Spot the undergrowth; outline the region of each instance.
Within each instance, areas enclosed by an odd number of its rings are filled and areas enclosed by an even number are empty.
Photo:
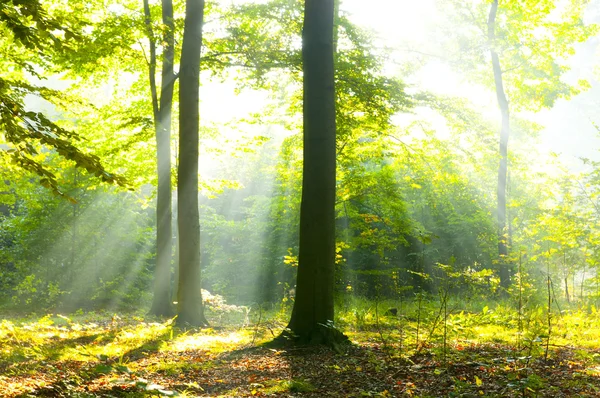
[[[281,306],[229,307],[225,310],[214,305],[207,311],[214,328],[182,330],[174,325],[173,319],[161,320],[138,315],[94,313],[31,315],[23,318],[5,317],[0,324],[0,390],[14,392],[9,396],[34,396],[58,379],[67,392],[89,391],[103,391],[102,386],[143,394],[174,394],[196,396],[206,387],[194,384],[192,375],[219,373],[237,350],[259,346],[277,336],[285,326],[291,306],[285,303]],[[565,351],[569,352],[569,360],[578,363],[586,377],[597,377],[600,373],[600,319],[593,304],[573,306],[553,315],[549,331],[547,309],[541,305],[531,305],[518,313],[510,300],[489,305],[452,299],[445,303],[436,299],[420,297],[412,301],[350,299],[338,306],[336,323],[358,346],[374,350],[364,358],[377,373],[429,363],[441,374],[450,374],[452,368],[462,364],[473,364],[484,369],[500,366],[499,371],[509,384],[523,392],[520,396],[534,396],[552,384],[532,363],[553,366],[569,365],[564,360]],[[287,372],[288,376],[257,382],[247,375],[245,384],[235,386],[238,395],[252,395],[319,394],[315,380]],[[470,380],[455,380],[453,389],[469,391],[481,387],[483,376],[478,375]],[[334,373],[361,372],[365,365],[358,364],[333,367]],[[284,351],[264,350],[271,355],[280,355]],[[410,392],[410,385],[403,385],[403,394]],[[170,385],[171,390],[162,386],[159,382]],[[183,378],[184,383],[171,382]]]

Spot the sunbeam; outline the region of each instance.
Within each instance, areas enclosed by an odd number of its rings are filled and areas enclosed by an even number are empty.
[[[382,397],[419,396],[597,396],[600,389],[597,352],[600,347],[600,148],[599,89],[600,2],[575,0],[427,0],[407,2],[388,0],[128,0],[80,1],[21,0],[0,2],[0,326],[0,395],[14,398],[28,396],[297,396]]]

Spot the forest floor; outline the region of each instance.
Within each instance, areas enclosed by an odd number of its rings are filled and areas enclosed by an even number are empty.
[[[525,332],[513,334],[509,324],[493,326],[478,313],[477,321],[458,329],[458,318],[446,319],[446,328],[389,321],[346,329],[353,343],[343,355],[320,347],[278,350],[260,347],[258,343],[266,341],[280,330],[282,324],[272,321],[247,326],[183,331],[173,327],[171,322],[154,322],[135,316],[83,315],[71,318],[55,315],[26,319],[6,318],[0,323],[0,397],[138,397],[161,396],[204,397],[544,397],[600,397],[600,347],[595,347],[597,316],[577,315],[572,324],[563,323],[571,329],[568,336],[557,325],[556,332],[562,334],[551,343],[546,357],[547,338],[527,338]],[[502,336],[524,336],[518,341],[502,342]],[[482,329],[482,321],[489,323]]]

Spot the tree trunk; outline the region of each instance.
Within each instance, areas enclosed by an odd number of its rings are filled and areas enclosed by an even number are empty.
[[[567,303],[571,303],[570,296],[568,286],[568,278],[569,274],[568,273],[568,269],[566,261],[566,252],[563,252],[563,270],[564,280],[565,292],[565,296]]]
[[[171,172],[171,130],[172,110],[175,76],[173,67],[174,63],[174,29],[172,0],[162,0],[162,21],[165,27],[163,38],[164,47],[163,54],[160,100],[158,98],[155,80],[156,59],[155,40],[152,30],[150,12],[148,0],[144,0],[144,8],[150,45],[150,55],[149,76],[152,94],[157,151],[158,188],[156,213],[157,221],[157,246],[153,301],[149,313],[158,316],[170,316],[174,315],[171,297],[172,229]]]
[[[179,277],[179,238],[177,229],[176,225],[174,229],[175,233],[174,243],[175,249],[174,262],[173,266],[174,270],[173,281],[173,288],[171,293],[171,297],[173,302],[177,302],[178,293],[179,289],[178,285]]]
[[[575,279],[576,275],[575,272],[573,272],[572,277],[572,300],[575,301],[576,301],[576,288]]]
[[[580,298],[583,302],[584,296],[584,285],[586,274],[586,257],[584,257],[583,264],[582,276],[581,280],[580,289]]]
[[[303,59],[303,132],[304,136],[302,197],[301,201],[300,226],[299,259],[295,302],[288,328],[295,343],[303,344],[325,344],[335,346],[346,337],[333,328],[334,309],[335,213],[336,164],[336,141],[334,71],[334,46],[333,42],[334,22],[334,0],[306,0],[305,4],[302,53]]]
[[[507,205],[505,215],[506,213],[506,234],[507,252],[510,252],[513,245],[513,235],[512,220],[512,216],[510,212],[510,209]],[[507,171],[506,194],[507,198],[511,197],[511,177],[510,172]]]
[[[182,325],[197,326],[207,326],[202,300],[200,280],[200,236],[198,196],[199,126],[199,76],[204,6],[204,0],[186,0],[186,10],[180,68],[180,95],[179,152],[177,206],[178,214],[179,260],[178,313],[177,323]]]
[[[492,3],[488,21],[488,39],[491,47],[490,51],[492,62],[497,99],[501,114],[502,121],[501,125],[499,149],[500,157],[500,162],[498,172],[497,199],[497,214],[499,265],[499,272],[501,287],[507,289],[510,284],[510,273],[508,259],[508,249],[506,223],[507,183],[508,160],[509,120],[509,104],[504,89],[502,72],[499,57],[495,47],[495,28],[496,16],[498,8],[498,0],[494,0]]]

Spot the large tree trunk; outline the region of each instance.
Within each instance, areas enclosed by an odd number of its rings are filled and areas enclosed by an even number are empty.
[[[170,316],[174,315],[171,297],[172,229],[171,172],[171,149],[170,145],[172,110],[175,76],[173,67],[174,63],[174,28],[172,0],[162,0],[162,20],[165,27],[164,34],[162,38],[164,44],[161,79],[160,101],[157,93],[155,79],[156,60],[155,39],[152,31],[150,11],[148,0],[144,0],[144,8],[150,44],[150,59],[149,75],[152,94],[157,151],[158,188],[156,213],[157,221],[157,247],[153,302],[149,313],[158,316]]]
[[[506,228],[507,179],[508,163],[509,117],[509,104],[504,89],[502,71],[498,54],[495,47],[495,28],[496,16],[498,8],[498,0],[493,0],[491,7],[488,22],[488,38],[491,48],[490,50],[496,90],[498,105],[500,109],[502,121],[500,135],[500,142],[499,146],[500,162],[498,172],[497,199],[497,217],[498,239],[499,265],[499,272],[501,287],[507,289],[510,284],[510,273],[508,259],[508,240]]]
[[[336,139],[334,75],[334,46],[333,42],[334,22],[334,0],[306,0],[305,5],[302,54],[303,58],[303,124],[304,136],[303,175],[300,226],[299,259],[295,302],[288,328],[295,342],[303,344],[326,344],[336,346],[339,333],[333,328],[334,308],[335,215],[336,164]]]
[[[177,323],[182,325],[199,326],[207,326],[202,300],[200,280],[200,233],[198,199],[199,118],[199,74],[204,6],[204,0],[186,0],[186,10],[180,68],[180,90],[179,98],[180,102],[178,188],[177,204],[178,214],[179,259],[178,315]]]

